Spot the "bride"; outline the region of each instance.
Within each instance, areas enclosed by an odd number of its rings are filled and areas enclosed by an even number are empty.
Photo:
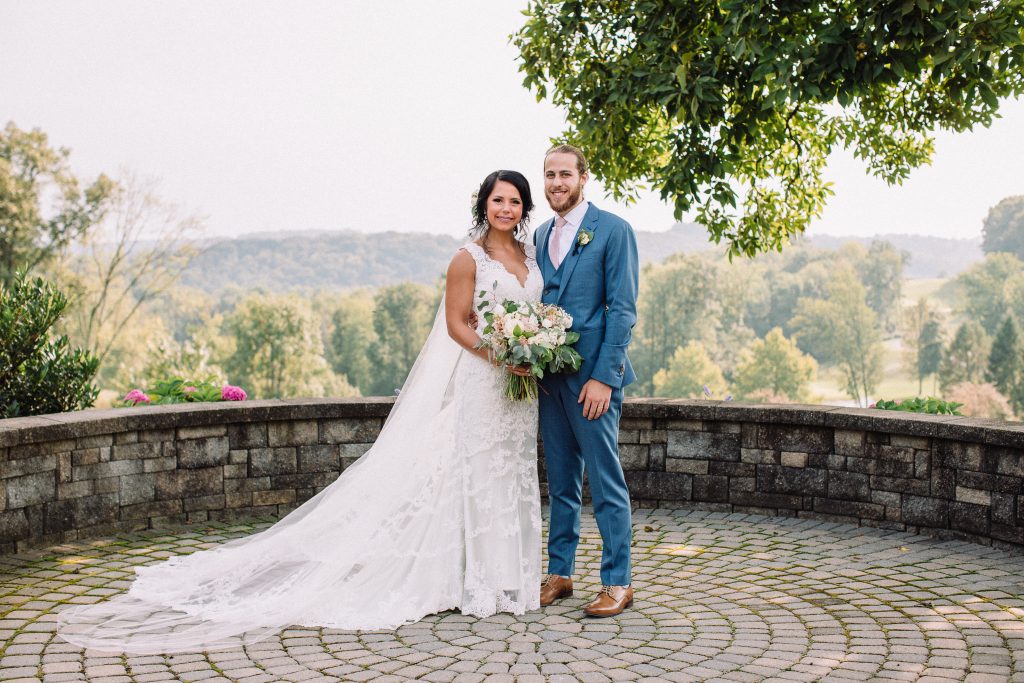
[[[499,612],[521,613],[539,608],[541,521],[536,462],[537,412],[534,403],[506,401],[502,394],[504,371],[523,373],[522,369],[497,367],[484,350],[475,348],[480,334],[465,323],[482,298],[539,299],[543,282],[531,247],[523,243],[532,200],[528,181],[518,172],[502,170],[489,174],[479,188],[474,207],[474,240],[458,251],[449,265],[445,299],[426,342],[374,446],[329,486],[266,531],[210,549],[141,568],[128,592],[101,603],[64,609],[59,614],[58,632],[67,642],[102,651],[146,654],[202,651],[247,645],[269,637],[290,625],[344,629],[391,629],[449,609],[484,618]]]

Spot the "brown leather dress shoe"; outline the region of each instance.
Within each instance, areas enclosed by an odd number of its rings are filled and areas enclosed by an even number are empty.
[[[554,604],[555,600],[573,595],[573,588],[572,579],[553,574],[547,574],[541,584],[540,595],[540,605],[544,607]]]
[[[596,599],[587,605],[584,610],[588,616],[599,617],[608,617],[618,615],[633,604],[633,589],[629,586],[603,586]]]

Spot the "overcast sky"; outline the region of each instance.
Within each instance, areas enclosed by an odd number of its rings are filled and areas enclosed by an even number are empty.
[[[564,114],[524,89],[509,35],[522,23],[521,0],[437,0],[433,1],[335,0],[316,2],[181,2],[0,0],[0,126],[11,119],[22,128],[40,127],[54,144],[71,148],[73,170],[86,177],[123,168],[160,179],[162,195],[206,216],[210,235],[333,229],[425,231],[460,235],[467,228],[470,194],[488,172],[505,167],[526,172],[538,197],[537,221],[550,215],[542,196],[541,161],[549,139],[563,130]],[[933,166],[917,170],[903,187],[892,188],[866,176],[861,165],[846,154],[838,154],[830,164],[836,195],[810,234],[859,235],[899,232],[951,237],[977,237],[987,210],[1005,196],[1024,193],[1024,102],[1004,102],[1002,119],[991,128],[958,136],[939,134]],[[589,199],[628,218],[637,229],[662,230],[673,224],[672,209],[652,196],[631,207],[617,206],[591,185]]]

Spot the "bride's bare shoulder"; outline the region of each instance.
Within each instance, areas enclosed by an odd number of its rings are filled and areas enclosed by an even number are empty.
[[[451,260],[448,267],[448,278],[450,281],[452,277],[464,276],[475,277],[476,264],[474,256],[464,247],[456,251]]]

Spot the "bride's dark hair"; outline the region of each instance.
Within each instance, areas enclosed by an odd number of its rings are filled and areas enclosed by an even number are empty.
[[[519,192],[523,207],[522,219],[515,229],[514,235],[518,241],[522,242],[526,240],[529,215],[534,207],[529,184],[524,175],[516,171],[508,170],[498,170],[488,175],[483,181],[474,196],[472,209],[473,223],[469,233],[472,239],[485,238],[489,227],[487,221],[487,201],[495,186],[498,181],[504,181],[513,185]]]

